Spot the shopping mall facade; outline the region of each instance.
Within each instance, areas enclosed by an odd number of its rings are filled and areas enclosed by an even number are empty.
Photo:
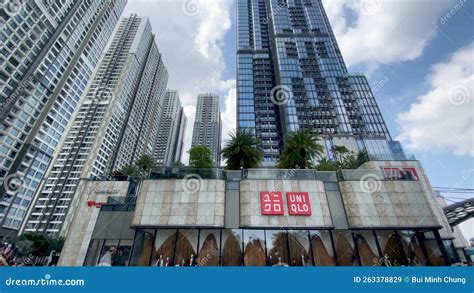
[[[432,188],[420,163],[412,158],[400,156],[369,161],[356,170],[336,172],[319,172],[312,170],[290,170],[260,169],[235,171],[211,170],[190,171],[168,169],[151,173],[149,179],[117,178],[112,181],[82,180],[74,204],[75,213],[67,219],[67,238],[58,264],[64,266],[92,266],[101,265],[124,266],[357,266],[396,266],[451,265],[465,260],[464,248],[467,244],[458,231],[451,228],[444,215],[441,203]]]

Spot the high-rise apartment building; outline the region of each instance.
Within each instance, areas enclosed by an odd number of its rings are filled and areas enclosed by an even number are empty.
[[[214,94],[200,94],[198,97],[194,127],[193,129],[192,146],[204,145],[209,147],[212,154],[213,163],[216,167],[220,165],[221,135],[222,126],[220,114],[219,101],[219,96]]]
[[[173,90],[167,91],[160,123],[160,127],[157,138],[154,154],[158,164],[164,166],[172,166],[173,163],[180,162],[183,148],[186,123],[187,120],[177,91]]]
[[[54,162],[48,173],[46,182],[39,190],[34,204],[30,210],[27,222],[23,225],[22,232],[36,231],[51,235],[64,235],[68,225],[68,213],[76,208],[75,194],[83,189],[79,179],[102,177],[128,164],[134,163],[141,154],[152,154],[156,140],[168,77],[155,41],[149,19],[133,16],[122,19],[116,28],[91,83],[87,87],[83,101]]]
[[[392,140],[386,126],[367,80],[365,76],[348,72],[324,9],[321,0],[237,0],[238,15],[237,50],[237,100],[238,114],[237,123],[238,129],[246,129],[252,131],[260,141],[264,156],[263,165],[272,166],[278,161],[284,137],[287,133],[301,129],[307,129],[321,135],[329,157],[331,157],[331,147],[335,145],[345,146],[354,151],[365,149],[372,154],[390,154],[402,152],[400,144]]]
[[[0,8],[1,57],[0,79],[0,237],[17,231],[23,221],[37,189],[40,185],[70,122],[105,47],[126,4],[127,0],[107,1],[86,0],[82,1],[65,0],[63,1],[16,1],[19,3],[7,3]]]

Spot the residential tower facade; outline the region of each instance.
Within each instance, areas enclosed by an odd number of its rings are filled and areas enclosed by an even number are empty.
[[[155,42],[150,23],[147,19],[133,16],[122,19],[117,27],[94,77],[87,89],[83,101],[57,157],[48,173],[46,183],[38,191],[34,205],[30,210],[29,217],[22,230],[26,232],[36,231],[50,235],[61,235],[67,231],[69,211],[75,209],[75,194],[81,190],[80,178],[97,178],[106,176],[128,164],[134,163],[141,154],[152,154],[159,126],[159,118],[161,114],[168,77],[167,71],[163,64],[162,59]]]
[[[220,165],[221,136],[222,124],[220,115],[219,100],[219,96],[214,94],[200,94],[198,97],[195,121],[193,130],[192,147],[200,145],[208,146],[211,151],[213,163],[216,167]]]
[[[181,156],[183,149],[185,129],[187,120],[177,91],[173,90],[167,90],[166,95],[163,113],[161,117],[161,121],[154,153],[158,165],[165,166],[172,166],[173,164],[181,161]]]
[[[2,49],[0,53],[2,65],[0,71],[0,236],[17,233],[37,190],[42,183],[46,172],[80,103],[85,89],[100,59],[102,53],[126,4],[127,0],[109,1],[78,1],[66,0],[64,1],[21,1],[21,5],[6,4],[2,6],[0,16],[2,23],[1,29]]]

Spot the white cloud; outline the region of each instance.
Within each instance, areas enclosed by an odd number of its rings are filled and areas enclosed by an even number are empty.
[[[437,27],[440,23],[442,14],[457,3],[457,0],[437,0],[428,2],[424,1],[374,0],[363,0],[359,1],[351,0],[334,1],[330,0],[322,0],[343,55],[348,66],[363,64],[370,66],[413,60],[421,56],[423,51],[437,32]],[[356,17],[355,21],[351,23],[347,22],[348,11]]]
[[[223,97],[229,94],[235,87],[235,79],[228,80],[223,78],[223,73],[226,67],[223,51],[224,40],[231,27],[230,10],[234,2],[230,0],[129,0],[123,16],[127,17],[132,13],[137,13],[139,17],[149,17],[156,38],[156,42],[161,53],[170,76],[167,88],[178,89],[188,120],[183,157],[183,162],[187,163],[188,159],[187,151],[191,145],[192,133],[197,97],[201,93],[216,93]],[[225,120],[222,129],[230,129],[236,123]]]
[[[228,91],[228,93],[225,99],[225,112],[221,116],[223,125],[222,130],[222,141],[224,142],[229,139],[229,133],[234,131],[236,127],[236,111],[237,113],[236,104],[237,99],[236,94],[236,88],[234,87]]]
[[[430,74],[427,79],[431,87],[427,93],[418,98],[417,102],[412,105],[407,112],[398,114],[398,122],[401,127],[401,133],[398,139],[407,143],[409,148],[416,150],[453,150],[457,156],[474,156],[474,107],[473,103],[474,93],[474,70],[472,64],[474,57],[474,42],[473,42],[454,53],[447,62],[434,65]]]

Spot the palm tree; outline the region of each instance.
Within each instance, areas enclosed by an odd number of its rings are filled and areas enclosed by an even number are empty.
[[[156,168],[157,166],[156,162],[153,156],[144,154],[146,155],[141,155],[136,163],[136,167],[137,167],[139,172],[143,175],[147,175],[150,171]]]
[[[257,147],[258,141],[250,131],[244,130],[239,130],[235,132],[230,134],[230,139],[226,141],[226,145],[221,153],[223,157],[227,162],[226,165],[226,169],[231,170],[238,170],[241,168],[253,168],[257,167],[263,158],[263,152]]]
[[[307,130],[300,130],[295,132],[291,132],[285,139],[284,147],[278,166],[285,169],[297,169],[301,168],[305,169],[312,168],[314,159],[319,158],[324,152],[324,147],[318,143],[319,138],[318,135]]]

